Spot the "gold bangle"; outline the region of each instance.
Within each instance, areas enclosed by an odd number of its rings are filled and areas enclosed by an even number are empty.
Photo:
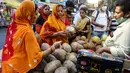
[[[51,48],[52,53],[53,52],[54,52],[55,47],[53,45]]]

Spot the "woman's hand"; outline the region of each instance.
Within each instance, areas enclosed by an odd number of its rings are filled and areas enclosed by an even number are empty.
[[[65,37],[67,37],[67,32],[63,31],[61,31],[57,33],[60,34],[58,35]]]
[[[58,41],[54,43],[53,44],[51,47],[59,48],[61,45],[62,41]]]
[[[66,37],[66,32],[64,31],[61,31],[54,33],[53,36],[61,36],[59,35],[64,36]]]
[[[54,52],[56,48],[60,47],[60,46],[62,42],[63,41],[59,41],[57,42],[56,42],[48,49],[44,51],[43,52],[43,57],[44,57],[53,52],[53,50]]]

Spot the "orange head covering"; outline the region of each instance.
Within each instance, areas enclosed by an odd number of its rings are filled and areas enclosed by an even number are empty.
[[[59,18],[58,14],[58,10],[59,6],[63,6],[61,5],[55,5],[53,8],[52,13],[48,18],[48,19],[44,24],[42,28],[40,33],[41,39],[40,43],[41,45],[42,41],[44,41],[50,44],[51,45],[56,41],[64,41],[62,42],[67,41],[67,38],[63,38],[62,36],[52,37],[54,38],[48,38],[48,36],[52,36],[55,32],[64,31],[65,31],[66,27],[64,22]],[[64,19],[64,16],[63,17]]]
[[[4,47],[3,46],[2,61],[2,73],[26,73],[31,69],[35,68],[39,63],[41,60],[43,56],[43,54],[40,49],[39,44],[37,42],[36,38],[32,29],[30,25],[33,20],[34,20],[35,10],[35,5],[32,1],[26,0],[27,1],[23,1],[19,7],[18,7],[16,12],[15,15],[14,21],[10,24],[7,31],[7,35]]]
[[[34,2],[27,0],[23,1],[20,6],[20,7],[17,8],[16,13],[16,18],[15,22],[20,25],[24,25],[31,24],[34,19],[35,15],[35,6]]]
[[[64,6],[59,4],[57,5],[55,5],[52,10],[52,13],[49,17],[45,24],[48,23],[53,27],[54,27],[58,30],[56,31],[61,31],[66,29],[65,23],[62,21],[60,19],[58,15],[58,7],[60,6]]]

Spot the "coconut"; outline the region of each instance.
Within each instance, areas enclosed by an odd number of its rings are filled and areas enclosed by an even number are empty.
[[[105,34],[103,34],[101,40],[104,41],[106,40],[108,36]]]
[[[57,49],[51,54],[54,55],[58,60],[63,61],[64,61],[66,57],[66,53],[67,54],[65,50],[61,49]]]
[[[43,59],[36,67],[35,69],[39,71],[45,70],[44,69],[47,64],[47,62]]]
[[[75,41],[81,40],[81,37],[80,36],[76,36]]]
[[[61,62],[59,60],[55,60],[49,63],[45,66],[44,71],[46,73],[53,73],[57,68],[61,66]]]
[[[66,32],[75,33],[76,33],[76,32],[75,28],[71,26],[67,26],[66,28]]]
[[[69,52],[66,56],[66,60],[70,60],[71,61],[75,64],[77,63],[77,59],[75,55],[76,54],[70,53]]]
[[[81,40],[85,41],[87,39],[86,36],[81,36]]]
[[[49,47],[50,49],[50,45],[47,43],[42,43],[41,48],[42,51],[44,51],[48,49]]]
[[[71,47],[68,43],[64,43],[62,46],[62,47],[66,52],[70,53],[72,51]]]
[[[66,60],[63,64],[63,66],[67,68],[69,71],[69,73],[76,73],[77,71],[76,66],[72,61],[68,60]]]
[[[82,45],[85,44],[85,41],[81,40],[78,40],[77,42]]]
[[[68,73],[68,69],[65,67],[60,67],[56,69],[54,73]]]
[[[54,60],[57,60],[55,56],[51,54],[50,54],[46,57],[45,58],[47,59],[44,59],[48,62],[50,62]]]
[[[90,49],[95,50],[95,47],[94,43],[91,42],[83,45],[85,49]]]
[[[100,45],[101,43],[101,41],[99,37],[98,36],[94,36],[93,38],[92,36],[92,40],[95,44]]]
[[[76,42],[72,42],[71,45],[73,53],[74,52],[76,52],[81,49],[84,49],[84,47],[80,44]]]

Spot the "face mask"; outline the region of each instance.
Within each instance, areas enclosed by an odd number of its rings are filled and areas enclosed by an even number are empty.
[[[117,19],[116,21],[120,24],[128,19],[129,18],[120,17],[122,18]]]
[[[106,11],[107,7],[108,6],[103,6],[102,9],[104,11]]]

